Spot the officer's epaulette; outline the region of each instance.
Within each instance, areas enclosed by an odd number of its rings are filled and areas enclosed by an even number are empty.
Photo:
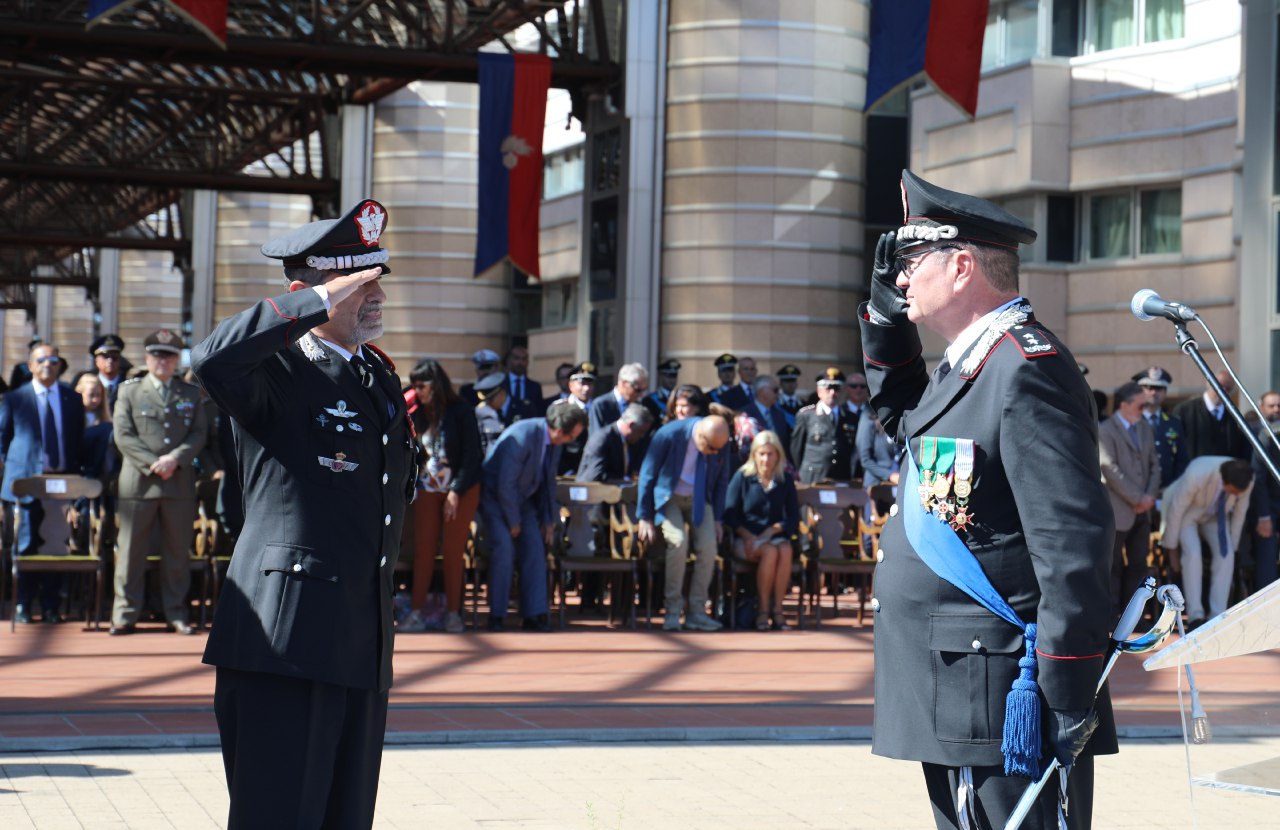
[[[812,404],[809,404],[802,407],[798,410],[796,414],[797,416],[808,411],[816,411],[817,407],[816,403]]]
[[[1025,325],[1019,325],[1011,328],[1006,334],[1006,338],[1011,340],[1017,347],[1025,359],[1032,359],[1057,354],[1056,348],[1043,331],[1037,327]]]
[[[395,372],[396,368],[394,362],[386,353],[376,346],[370,343],[364,343],[363,347],[375,354],[380,358],[390,372]]]
[[[124,380],[121,385],[127,385],[139,383],[143,379],[144,375],[140,375],[135,377]]]

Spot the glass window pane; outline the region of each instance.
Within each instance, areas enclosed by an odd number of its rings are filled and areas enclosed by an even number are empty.
[[[1003,7],[1002,3],[992,2],[989,7],[982,45],[981,70],[985,71],[1000,66],[1000,53],[1001,11]]]
[[[1038,34],[1038,20],[1039,0],[1016,0],[1007,6],[1007,42],[1004,63],[1011,64],[1030,59],[1037,54]]]
[[[1184,0],[1145,0],[1145,23],[1144,36],[1145,42],[1153,42],[1184,37]]]
[[[1092,38],[1096,50],[1101,51],[1136,45],[1136,36],[1134,14],[1134,0],[1096,0]]]
[[[1142,191],[1140,198],[1140,253],[1146,254],[1161,253],[1176,253],[1180,252],[1181,226],[1181,190],[1177,189]]]
[[[1131,202],[1129,194],[1111,194],[1090,197],[1090,257],[1096,259],[1116,258],[1129,256],[1131,251],[1130,242]]]

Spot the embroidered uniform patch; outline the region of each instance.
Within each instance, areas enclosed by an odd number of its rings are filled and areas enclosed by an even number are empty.
[[[1015,326],[1009,330],[1007,335],[1015,344],[1026,359],[1030,359],[1050,355],[1057,354],[1056,348],[1043,332],[1033,327]]]
[[[346,419],[355,417],[358,413],[353,410],[348,410],[345,400],[338,400],[335,408],[330,408],[326,407],[324,410],[334,417]]]

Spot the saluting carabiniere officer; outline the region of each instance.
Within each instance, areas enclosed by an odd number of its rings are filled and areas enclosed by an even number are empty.
[[[313,222],[262,246],[263,255],[283,261],[287,290],[223,321],[193,352],[194,371],[215,402],[230,415],[246,514],[203,660],[217,667],[214,702],[230,796],[229,828],[366,828],[372,826],[392,668],[393,575],[406,505],[414,493],[415,447],[393,364],[371,341],[382,335],[384,293],[380,280],[390,254],[379,245],[388,215],[380,203],[365,199],[339,219]]]
[[[1094,754],[1117,751],[1106,688],[1094,703],[1112,620],[1108,582],[1113,537],[1112,514],[1100,474],[1095,405],[1072,354],[1037,319],[1018,287],[1019,245],[1033,243],[1036,233],[1022,221],[986,200],[943,189],[903,171],[904,226],[879,238],[869,302],[859,312],[872,405],[887,430],[908,444],[898,508],[882,532],[875,579],[876,706],[873,753],[921,763],[938,828],[1001,828],[1030,781],[1054,756],[1069,768],[1068,827],[1090,827]],[[1042,793],[1022,827],[1057,829],[1058,787],[1055,777]],[[932,376],[925,364],[917,326],[929,328],[949,344]],[[981,605],[961,585],[975,591],[991,590]],[[1019,657],[1031,656],[1020,675]]]
[[[190,584],[190,551],[193,524],[196,514],[195,473],[193,462],[208,440],[208,424],[198,388],[175,377],[181,351],[181,339],[171,330],[161,328],[143,341],[148,375],[123,382],[113,412],[113,439],[122,456],[118,486],[119,545],[114,580],[115,594],[110,635],[133,633],[143,604],[145,569],[154,529],[161,528],[159,575],[164,613],[170,629],[182,634],[196,633],[189,624],[186,599]]]

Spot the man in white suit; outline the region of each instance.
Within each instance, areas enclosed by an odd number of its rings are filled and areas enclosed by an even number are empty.
[[[1162,506],[1161,544],[1173,569],[1178,571],[1180,550],[1182,565],[1182,583],[1189,626],[1194,628],[1206,619],[1202,595],[1202,577],[1201,538],[1208,542],[1211,562],[1208,601],[1208,616],[1216,616],[1226,609],[1234,567],[1234,556],[1240,540],[1253,482],[1252,470],[1248,461],[1224,456],[1202,456],[1191,461],[1185,472],[1165,489]]]
[[[1152,513],[1161,483],[1161,468],[1153,430],[1143,416],[1142,409],[1146,396],[1143,388],[1133,381],[1119,386],[1114,395],[1116,412],[1099,426],[1100,466],[1113,511],[1116,529],[1112,568],[1111,591],[1113,610],[1119,615],[1122,603],[1136,591],[1148,574],[1148,553]]]

